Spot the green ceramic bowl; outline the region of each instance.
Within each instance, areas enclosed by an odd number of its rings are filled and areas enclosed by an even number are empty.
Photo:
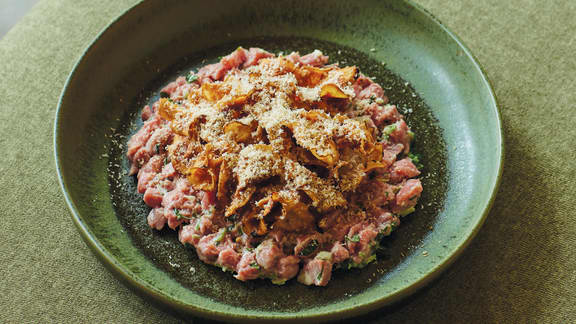
[[[177,313],[232,321],[260,320],[317,321],[354,316],[392,303],[411,294],[441,273],[465,248],[480,228],[494,198],[502,167],[502,140],[500,119],[493,93],[485,76],[467,48],[432,16],[409,2],[397,0],[329,1],[220,1],[146,1],[127,11],[96,38],[77,63],[62,93],[55,125],[55,153],[60,181],[74,221],[86,242],[109,269],[136,292]],[[416,134],[414,150],[422,156],[424,193],[417,211],[403,220],[402,226],[385,241],[386,249],[379,257],[378,262],[360,270],[336,271],[328,287],[306,287],[293,281],[278,287],[264,281],[242,283],[216,268],[201,263],[193,251],[178,243],[174,231],[152,231],[146,224],[147,208],[135,191],[135,180],[127,175],[128,162],[125,158],[126,140],[139,127],[138,112],[143,104],[155,99],[158,89],[179,74],[215,60],[238,46],[259,46],[275,52],[297,50],[303,53],[318,48],[345,65],[354,64],[383,84],[392,102],[398,104]]]

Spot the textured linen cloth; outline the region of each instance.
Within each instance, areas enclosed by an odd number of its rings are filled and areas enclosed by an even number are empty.
[[[429,287],[392,308],[377,311],[361,318],[365,322],[440,323],[518,323],[522,322],[561,323],[576,322],[576,143],[576,36],[576,1],[538,1],[463,0],[459,1],[416,0],[464,40],[484,67],[495,88],[502,114],[506,146],[503,179],[494,206],[478,236],[457,262]],[[81,239],[72,222],[56,178],[52,149],[52,131],[57,101],[66,78],[83,51],[97,34],[112,20],[134,4],[137,0],[101,1],[52,0],[39,2],[0,42],[0,183],[2,187],[0,198],[0,297],[1,323],[67,323],[89,322],[108,323],[174,323],[182,321],[156,308],[130,291],[102,266]]]

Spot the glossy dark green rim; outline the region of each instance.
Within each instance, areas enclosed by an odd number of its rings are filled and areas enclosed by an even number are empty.
[[[354,316],[394,303],[412,294],[433,280],[457,259],[474,238],[482,226],[494,202],[501,179],[504,161],[504,145],[501,116],[493,89],[483,69],[476,58],[462,41],[431,14],[423,8],[409,0],[404,1],[421,13],[427,16],[456,43],[468,57],[481,76],[485,86],[488,88],[497,117],[499,141],[499,159],[497,176],[492,184],[492,192],[479,220],[466,240],[450,255],[420,279],[409,286],[403,289],[370,303],[366,303],[332,312],[318,313],[305,318],[292,315],[271,315],[263,314],[257,317],[240,314],[234,314],[211,309],[200,308],[193,305],[185,304],[165,295],[159,290],[131,275],[127,269],[116,261],[114,257],[107,252],[80,217],[78,210],[73,201],[63,178],[62,166],[59,159],[60,151],[60,119],[61,109],[71,81],[84,56],[110,27],[118,23],[126,14],[142,5],[142,2],[128,9],[111,22],[107,27],[98,34],[77,61],[67,79],[59,100],[54,125],[54,155],[56,170],[61,188],[75,225],[78,229],[83,239],[93,251],[101,262],[118,278],[124,282],[137,293],[152,300],[161,307],[168,307],[182,313],[194,313],[200,316],[215,319],[233,321],[259,321],[264,322],[272,320],[281,321],[311,321],[315,322]]]

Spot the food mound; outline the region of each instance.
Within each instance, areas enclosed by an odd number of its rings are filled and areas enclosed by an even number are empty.
[[[178,231],[181,243],[193,245],[200,260],[234,273],[235,278],[243,281],[266,277],[276,284],[282,284],[295,276],[302,284],[324,286],[329,282],[333,269],[361,268],[375,260],[379,242],[399,225],[399,217],[413,212],[422,190],[415,156],[409,153],[413,135],[396,106],[389,104],[382,88],[352,66],[341,68],[337,64],[327,65],[328,57],[317,50],[303,57],[296,53],[277,56],[258,48],[238,49],[215,64],[208,65],[168,84],[152,106],[145,106],[142,112],[143,125],[129,141],[127,155],[132,162],[131,175],[137,174],[138,182],[137,190],[152,209],[147,219],[152,228],[159,230],[165,226]]]

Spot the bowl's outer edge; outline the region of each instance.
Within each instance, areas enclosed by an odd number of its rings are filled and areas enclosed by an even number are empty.
[[[239,322],[252,321],[266,322],[271,320],[288,321],[311,321],[316,322],[355,316],[385,306],[393,304],[417,291],[435,279],[458,258],[475,237],[481,228],[494,202],[500,183],[504,165],[504,141],[501,114],[494,90],[483,68],[476,57],[455,33],[451,31],[434,16],[424,8],[410,0],[404,1],[431,19],[448,35],[456,42],[478,70],[491,95],[497,118],[499,141],[500,139],[498,173],[492,185],[492,193],[480,219],[467,239],[456,249],[454,253],[425,276],[407,288],[378,301],[357,306],[350,309],[344,309],[337,312],[323,313],[303,318],[296,315],[251,317],[235,314],[224,313],[213,310],[197,308],[179,303],[172,299],[167,298],[155,289],[127,273],[127,269],[120,265],[90,233],[85,224],[80,218],[64,182],[59,157],[59,136],[60,122],[59,115],[69,86],[78,67],[82,62],[83,57],[88,53],[106,31],[112,26],[119,23],[125,15],[142,6],[144,2],[139,3],[127,9],[111,22],[94,38],[86,49],[79,57],[65,83],[57,105],[53,136],[54,140],[54,158],[58,180],[66,202],[71,212],[71,216],[82,237],[98,258],[113,274],[135,292],[144,297],[150,298],[153,303],[162,308],[174,310],[181,314],[192,312],[207,318]]]

